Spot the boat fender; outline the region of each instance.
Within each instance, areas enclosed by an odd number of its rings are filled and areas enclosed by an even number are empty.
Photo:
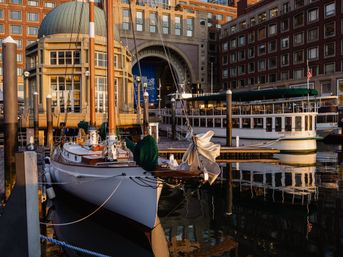
[[[52,186],[47,185],[46,188],[46,193],[49,199],[51,200],[55,198],[56,196],[56,195]]]
[[[204,177],[204,181],[208,181],[209,179],[209,175],[205,167],[203,173]]]

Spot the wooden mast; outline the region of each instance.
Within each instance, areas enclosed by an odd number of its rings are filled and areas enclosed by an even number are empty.
[[[90,81],[90,97],[89,101],[90,105],[90,127],[95,127],[96,125],[95,101],[95,64],[94,60],[95,54],[95,48],[94,44],[95,38],[94,14],[94,0],[89,0],[89,69],[90,77],[89,75]]]
[[[108,105],[108,121],[109,137],[116,137],[116,117],[115,102],[114,77],[114,68],[113,70],[114,61],[113,38],[114,40],[113,29],[113,0],[107,0],[106,4],[107,16],[107,83]]]

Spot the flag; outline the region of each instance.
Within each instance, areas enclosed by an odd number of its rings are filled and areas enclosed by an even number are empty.
[[[312,68],[311,70],[308,66],[307,69],[307,78],[309,81],[312,77]]]

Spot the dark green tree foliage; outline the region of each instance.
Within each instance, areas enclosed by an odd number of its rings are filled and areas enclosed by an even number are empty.
[[[100,136],[102,140],[105,140],[106,138],[108,128],[108,124],[109,123],[106,122],[102,123],[102,124],[99,131]]]

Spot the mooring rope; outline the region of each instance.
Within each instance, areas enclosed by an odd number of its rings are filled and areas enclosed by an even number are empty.
[[[110,257],[109,255],[105,255],[100,253],[79,247],[71,245],[63,241],[60,241],[53,238],[47,237],[43,235],[40,235],[41,242],[42,241],[46,241],[62,247],[71,249],[75,251],[79,252],[93,256],[102,257]]]
[[[63,223],[52,223],[40,222],[41,225],[54,226],[65,226],[75,224],[81,222],[86,219],[90,217],[100,210],[112,197],[115,193],[121,184],[122,182],[122,180],[121,180],[114,189],[104,202],[92,212],[89,214],[77,220],[69,222]]]

